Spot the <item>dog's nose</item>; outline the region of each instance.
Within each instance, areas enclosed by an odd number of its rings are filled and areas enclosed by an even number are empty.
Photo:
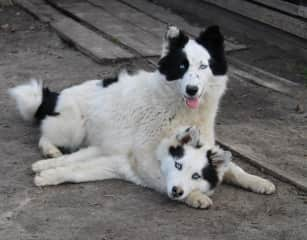
[[[187,85],[186,88],[186,93],[190,96],[195,96],[198,91],[198,87],[193,85]]]
[[[172,195],[174,198],[181,197],[182,196],[184,192],[182,188],[174,186],[172,189]]]

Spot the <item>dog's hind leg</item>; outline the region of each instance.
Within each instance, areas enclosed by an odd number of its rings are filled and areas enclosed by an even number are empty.
[[[63,166],[72,164],[73,163],[81,162],[85,162],[89,159],[92,159],[97,157],[101,154],[100,149],[99,147],[91,146],[93,147],[88,147],[80,150],[74,153],[68,155],[64,155],[57,158],[54,158],[42,160],[36,162],[32,164],[32,170],[35,172],[39,172],[45,170]]]
[[[42,136],[39,141],[38,145],[40,150],[42,153],[44,157],[49,158],[53,158],[60,157],[62,154],[62,152],[53,144],[45,137]]]
[[[66,182],[70,182],[74,183],[95,181],[99,180],[110,179],[123,179],[126,173],[121,172],[125,163],[125,156],[111,156],[109,157],[100,157],[88,160],[84,162],[71,163],[67,165],[51,169],[41,171],[41,172],[36,174],[34,181],[35,185],[40,186],[53,185],[57,185]]]
[[[275,192],[276,188],[274,184],[268,180],[265,179],[258,176],[253,175],[246,172],[240,167],[234,163],[232,161],[229,166],[229,168],[226,172],[224,176],[224,181],[233,184],[260,194],[271,194]]]

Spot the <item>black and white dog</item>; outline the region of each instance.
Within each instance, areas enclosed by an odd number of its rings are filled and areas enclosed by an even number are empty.
[[[214,133],[215,119],[220,99],[225,92],[227,81],[227,65],[224,53],[223,37],[217,26],[211,26],[204,31],[195,39],[191,39],[176,27],[171,26],[166,33],[158,69],[153,72],[140,71],[132,75],[122,71],[116,78],[86,81],[82,84],[65,89],[59,94],[52,92],[45,88],[37,81],[10,89],[10,94],[15,100],[22,117],[27,120],[37,119],[41,121],[41,137],[39,141],[39,147],[44,155],[53,159],[39,161],[33,164],[33,169],[36,173],[34,183],[39,186],[59,184],[66,181],[75,182],[93,181],[109,178],[119,178],[127,180],[162,191],[161,186],[157,178],[160,174],[159,162],[155,154],[158,145],[163,138],[171,135],[180,126],[198,126],[202,133],[201,142],[212,148],[215,144],[215,137]],[[269,194],[275,192],[275,186],[269,181],[247,173],[238,166],[231,162],[224,176],[224,180],[258,193]],[[200,191],[187,196],[184,201],[194,207],[208,207],[208,197]],[[88,147],[71,154],[62,156],[60,149],[64,148],[74,150],[85,144]]]

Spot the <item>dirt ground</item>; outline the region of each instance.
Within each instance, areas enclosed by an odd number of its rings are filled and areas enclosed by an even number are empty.
[[[41,158],[37,148],[38,130],[35,126],[24,123],[18,116],[6,93],[7,89],[34,76],[43,79],[54,91],[81,82],[86,79],[100,78],[112,74],[120,65],[99,65],[60,41],[50,29],[16,7],[0,11],[0,114],[0,240],[20,240],[37,239],[42,240],[61,239],[65,240],[74,239],[106,239],[219,239],[223,240],[240,239],[284,239],[305,240],[307,236],[307,195],[298,191],[293,187],[268,176],[277,186],[277,193],[271,196],[258,195],[232,186],[222,185],[213,196],[214,206],[209,210],[196,210],[175,202],[151,190],[142,188],[126,182],[112,180],[102,182],[82,184],[67,184],[55,187],[37,188],[32,183],[33,177],[30,167],[33,162]],[[234,101],[241,90],[232,87],[224,102]],[[259,171],[237,159],[234,160],[249,171],[264,176]],[[133,68],[147,66],[143,61],[121,63]],[[224,115],[229,115],[231,110]]]

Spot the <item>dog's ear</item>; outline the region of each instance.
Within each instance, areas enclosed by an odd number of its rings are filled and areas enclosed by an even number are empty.
[[[232,155],[230,151],[225,151],[220,148],[214,148],[216,149],[208,150],[207,153],[207,158],[210,164],[216,168],[218,168],[224,165],[224,166],[229,164],[232,159]]]
[[[167,55],[169,51],[177,49],[183,48],[188,41],[189,39],[184,32],[175,26],[169,25],[165,34],[162,49],[161,58]]]
[[[227,64],[225,56],[224,47],[224,38],[220,31],[219,27],[214,25],[209,27],[204,31],[201,32],[196,40],[199,44],[206,48],[209,53],[211,57],[209,64],[212,71],[214,75],[225,75],[227,71]]]
[[[222,35],[218,26],[214,25],[209,27],[206,30],[201,32],[196,40],[197,42],[207,48],[215,48],[221,47],[222,44],[223,46],[224,39]]]

